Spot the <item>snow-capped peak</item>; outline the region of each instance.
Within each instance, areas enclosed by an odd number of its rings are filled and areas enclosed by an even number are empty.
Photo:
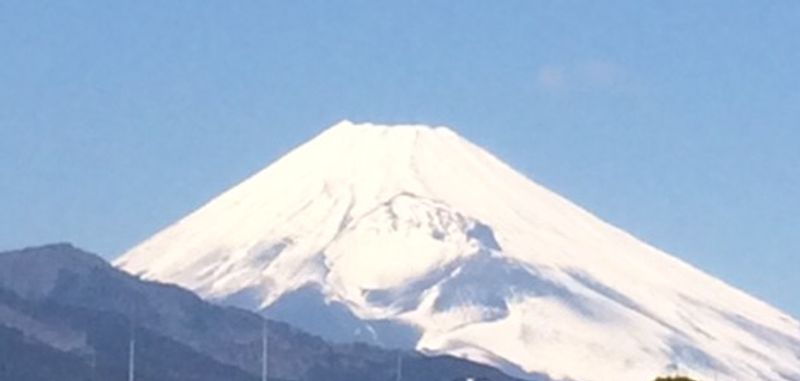
[[[537,184],[447,128],[417,125],[385,126],[342,121],[120,257],[115,265],[146,278],[181,284],[210,299],[260,310],[333,340],[366,340],[385,345],[412,346],[424,351],[453,354],[497,365],[518,375],[546,374],[555,379],[594,381],[647,379],[676,364],[691,374],[722,379],[800,380],[800,324],[785,314],[632,237]]]

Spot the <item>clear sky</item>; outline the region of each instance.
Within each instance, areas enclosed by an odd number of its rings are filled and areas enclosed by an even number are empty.
[[[641,238],[800,317],[800,1],[396,1],[53,1],[5,0],[0,3],[0,250],[64,240],[112,258],[339,120],[444,124],[494,153],[535,180]]]

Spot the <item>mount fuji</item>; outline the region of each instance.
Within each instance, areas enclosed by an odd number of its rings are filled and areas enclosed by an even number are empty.
[[[671,370],[708,380],[800,381],[800,323],[789,315],[641,241],[521,175],[489,153],[444,127],[382,126],[343,121],[117,258],[115,266],[144,278],[182,285],[213,301],[245,307],[291,323],[335,341],[365,341],[391,347],[414,348],[427,353],[449,354],[499,367],[514,376],[584,381],[645,381]]]

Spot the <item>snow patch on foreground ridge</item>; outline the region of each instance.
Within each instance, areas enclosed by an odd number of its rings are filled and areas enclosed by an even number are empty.
[[[543,373],[557,379],[596,381],[649,379],[674,364],[694,375],[708,379],[765,380],[800,380],[800,324],[784,313],[632,237],[528,179],[449,129],[420,126],[380,126],[343,121],[118,258],[115,265],[145,278],[181,284],[210,299],[261,310],[334,340],[366,340],[381,344],[413,347],[433,353],[447,353],[493,364],[517,375]]]

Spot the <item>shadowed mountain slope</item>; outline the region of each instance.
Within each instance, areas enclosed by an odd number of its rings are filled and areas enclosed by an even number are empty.
[[[143,281],[114,268],[98,257],[66,244],[58,244],[0,253],[0,370],[0,379],[29,380],[53,379],[48,375],[59,374],[60,380],[124,379],[127,371],[128,347],[132,325],[137,347],[137,381],[220,380],[249,381],[259,379],[263,319],[258,315],[234,308],[211,305],[190,292],[175,286]],[[271,380],[390,380],[394,378],[398,356],[403,356],[404,374],[442,381],[467,376],[485,377],[500,381],[514,380],[492,368],[449,357],[426,357],[416,353],[387,351],[364,345],[332,345],[280,322],[269,322],[269,364]]]

